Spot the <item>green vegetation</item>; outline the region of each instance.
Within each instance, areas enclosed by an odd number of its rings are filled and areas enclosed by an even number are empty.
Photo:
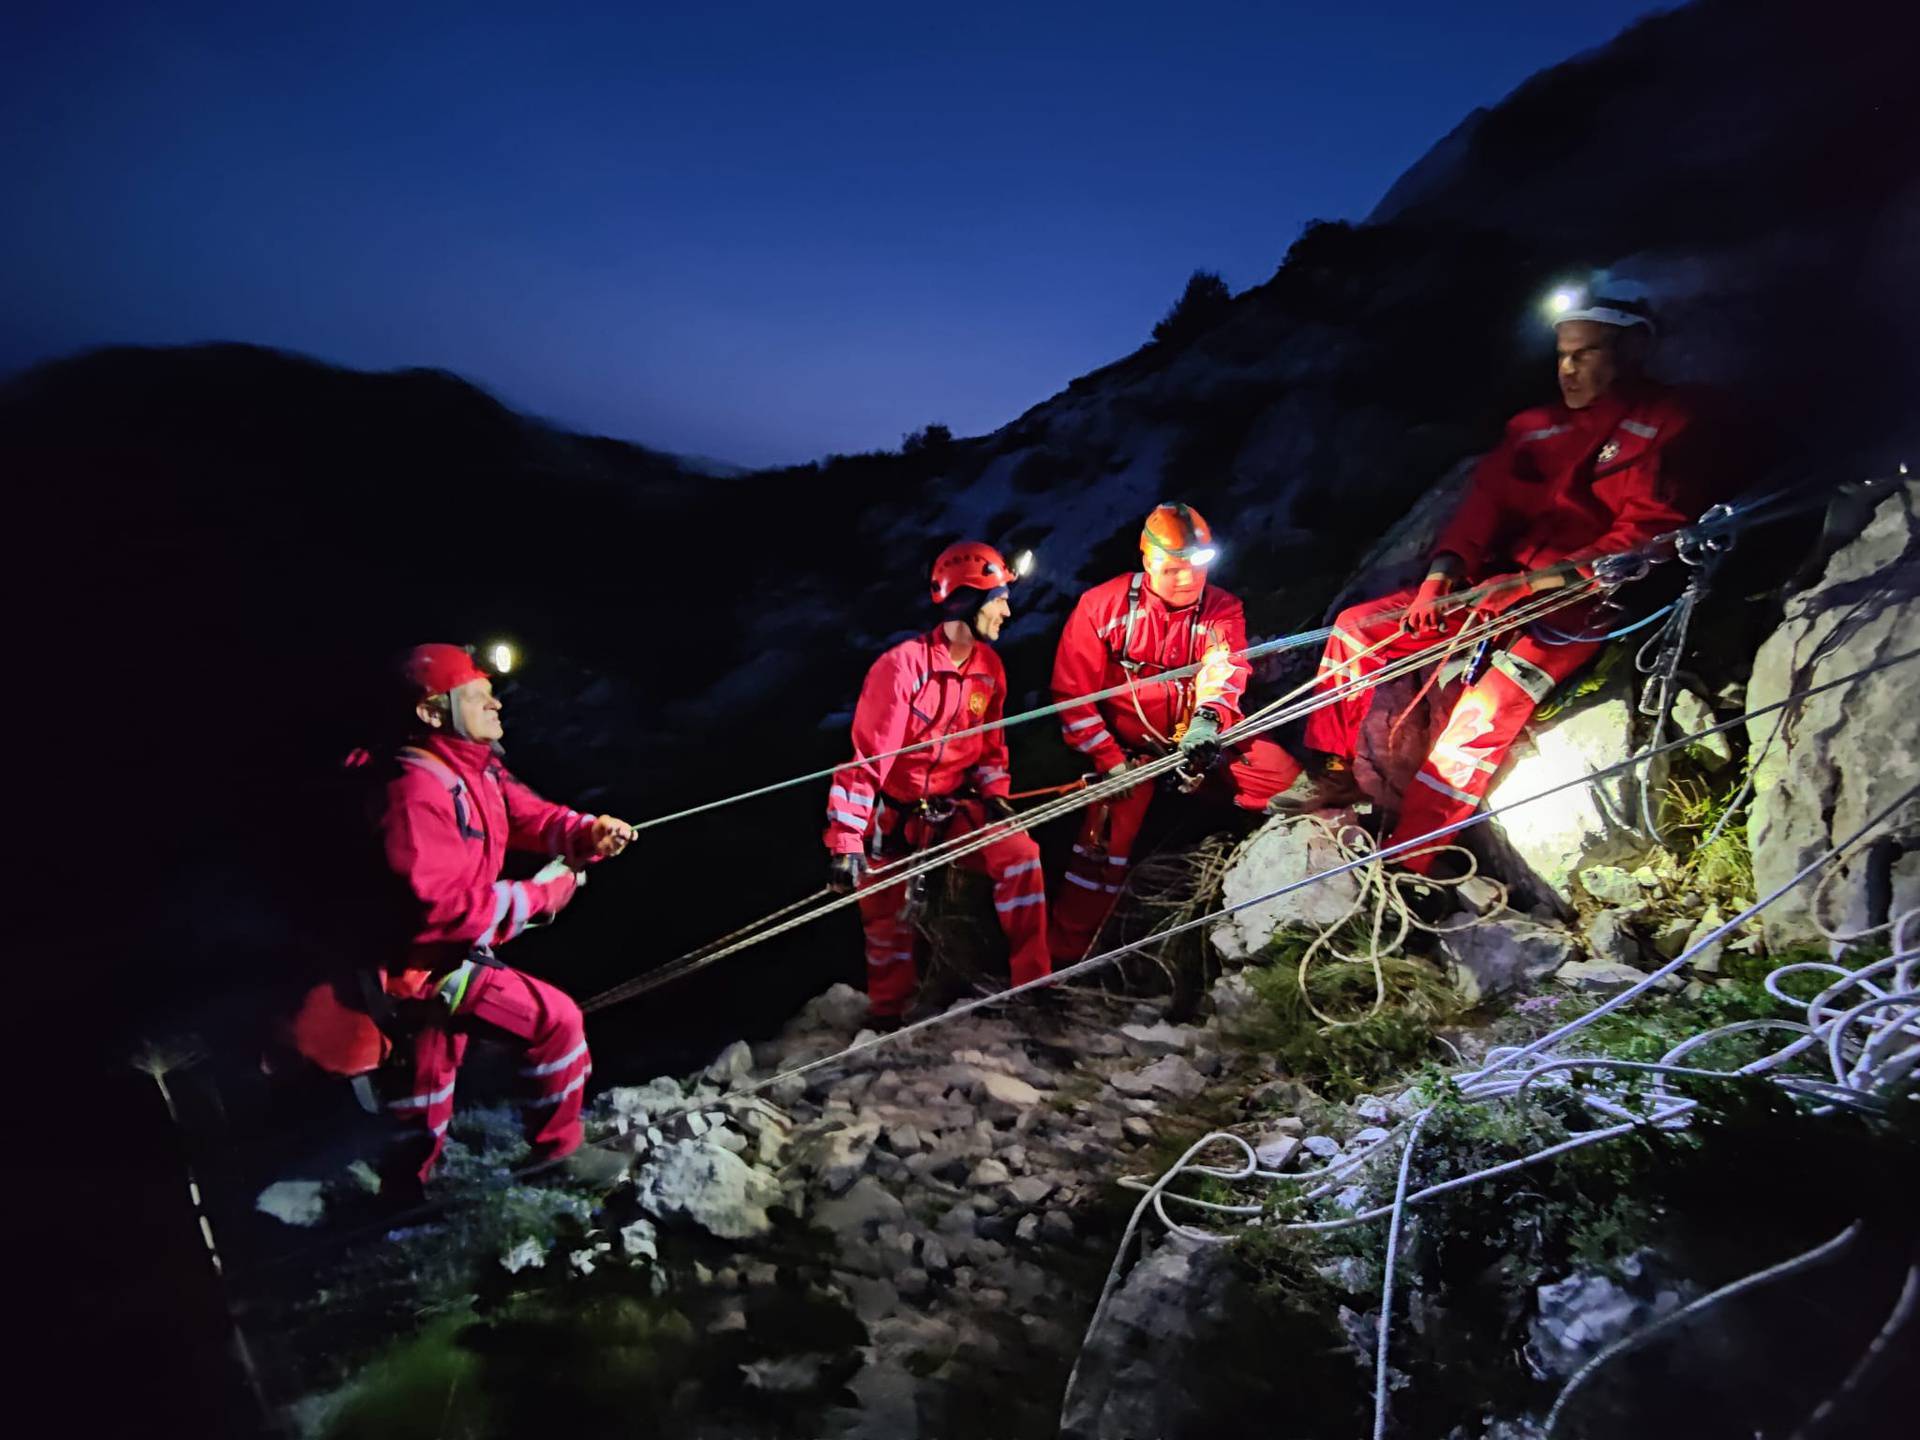
[[[1311,937],[1291,932],[1276,937],[1258,964],[1243,972],[1255,992],[1265,1003],[1265,1012],[1242,1037],[1250,1048],[1275,1054],[1283,1071],[1313,1086],[1329,1099],[1343,1100],[1376,1088],[1435,1054],[1434,1028],[1455,1014],[1456,999],[1438,969],[1423,960],[1394,956],[1381,959],[1379,980],[1385,999],[1376,1013],[1372,1010],[1376,989],[1376,974],[1371,964],[1318,959],[1307,969],[1306,988],[1314,1007],[1344,1023],[1326,1025],[1314,1016],[1301,992],[1297,965]],[[1337,939],[1349,950],[1365,946],[1363,928],[1352,926]]]

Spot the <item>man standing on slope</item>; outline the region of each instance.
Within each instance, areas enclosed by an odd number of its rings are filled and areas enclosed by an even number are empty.
[[[569,1156],[582,1145],[581,1106],[590,1063],[580,1008],[560,989],[497,961],[492,950],[558,914],[573,897],[585,865],[621,853],[635,833],[622,819],[579,813],[538,797],[503,767],[496,750],[504,730],[490,680],[457,645],[427,644],[411,650],[401,669],[412,709],[412,731],[373,802],[376,831],[391,880],[393,926],[358,1006],[341,1004],[332,986],[312,990],[292,1024],[292,1047],[324,1069],[349,1076],[374,1070],[391,1040],[403,1047],[384,1098],[401,1131],[383,1169],[382,1199],[403,1201],[423,1185],[438,1159],[451,1115],[457,1073],[472,1035],[503,1041],[522,1052],[527,1131],[535,1162]],[[553,861],[530,880],[501,878],[509,849],[553,856]]]
[[[1688,523],[1702,502],[1686,452],[1692,416],[1677,394],[1643,376],[1655,329],[1642,306],[1602,298],[1565,311],[1555,320],[1560,403],[1524,411],[1509,422],[1502,442],[1480,462],[1458,509],[1434,545],[1428,574],[1421,585],[1348,608],[1337,617],[1321,663],[1319,687],[1324,692],[1375,673],[1388,663],[1454,635],[1470,621],[1492,618],[1534,596],[1592,574],[1597,557],[1633,549]],[[1462,693],[1402,802],[1388,845],[1417,837],[1472,814],[1538,703],[1600,650],[1600,640],[1556,641],[1553,634],[1585,635],[1595,627],[1589,606],[1574,606],[1544,627],[1506,636],[1482,675]],[[1361,798],[1350,767],[1373,692],[1361,689],[1311,713],[1303,730],[1313,791],[1288,809],[1339,808]],[[1446,600],[1456,589],[1482,583],[1493,588],[1466,607]],[[1416,874],[1430,873],[1435,854],[1420,850],[1398,862]],[[1523,576],[1556,565],[1557,574]]]
[[[992,546],[965,541],[949,546],[932,565],[931,598],[943,617],[934,628],[888,649],[867,672],[852,726],[854,762],[836,772],[831,781],[825,834],[831,886],[840,894],[857,890],[866,943],[870,1015],[880,1025],[897,1025],[916,989],[915,941],[906,887],[874,885],[868,861],[896,859],[1011,818],[1009,759],[1004,729],[976,730],[1003,717],[1007,686],[1003,664],[991,646],[1009,615],[1008,589],[1017,577]],[[1045,899],[1038,846],[1025,832],[1012,832],[955,863],[991,876],[995,909],[1009,946],[1012,983],[1023,984],[1051,973],[1045,943]],[[930,747],[895,757],[890,752],[931,741]]]
[[[1080,598],[1059,640],[1051,685],[1055,702],[1125,685],[1126,695],[1067,707],[1060,713],[1065,741],[1105,775],[1118,775],[1135,762],[1181,749],[1200,772],[1220,756],[1219,733],[1241,719],[1240,703],[1250,672],[1243,605],[1237,597],[1206,582],[1215,549],[1210,529],[1198,512],[1183,504],[1161,504],[1149,514],[1140,537],[1144,568],[1097,585]],[[1144,783],[1088,810],[1054,904],[1048,946],[1057,964],[1082,959],[1122,887],[1136,838],[1153,799],[1153,785]],[[1224,780],[1239,807],[1258,812],[1298,777],[1300,767],[1275,741],[1256,737],[1225,746]],[[1199,672],[1170,682],[1154,680],[1163,672],[1199,664]]]

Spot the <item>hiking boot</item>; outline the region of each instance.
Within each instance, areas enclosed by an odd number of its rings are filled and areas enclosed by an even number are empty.
[[[1290,816],[1352,808],[1367,798],[1359,786],[1350,762],[1340,757],[1317,753],[1302,769],[1301,775],[1289,789],[1274,797],[1267,806],[1268,814]]]

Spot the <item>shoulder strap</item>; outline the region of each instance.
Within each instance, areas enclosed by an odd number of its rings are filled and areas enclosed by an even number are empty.
[[[1120,666],[1129,672],[1141,668],[1142,663],[1131,658],[1131,641],[1139,615],[1140,599],[1145,577],[1144,572],[1136,570],[1131,578],[1128,589],[1128,604],[1122,640],[1115,658]]]
[[[460,793],[464,788],[464,783],[453,769],[443,760],[423,748],[412,746],[403,746],[397,752],[396,758],[403,763],[412,765],[433,775],[451,793]]]

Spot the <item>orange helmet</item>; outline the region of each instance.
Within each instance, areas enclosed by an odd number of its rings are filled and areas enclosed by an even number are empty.
[[[1161,503],[1149,514],[1142,531],[1140,544],[1143,554],[1150,556],[1155,548],[1197,567],[1209,564],[1216,557],[1211,530],[1204,518],[1190,506],[1178,503]]]
[[[958,590],[967,588],[988,592],[982,600],[994,598],[993,592],[1004,592],[1019,575],[995,548],[982,542],[962,541],[948,546],[932,565],[930,593],[934,604],[945,604]]]
[[[1206,570],[1217,554],[1210,528],[1202,516],[1188,505],[1164,502],[1149,513],[1139,541],[1151,590],[1165,602],[1180,608],[1197,600],[1206,583]]]

